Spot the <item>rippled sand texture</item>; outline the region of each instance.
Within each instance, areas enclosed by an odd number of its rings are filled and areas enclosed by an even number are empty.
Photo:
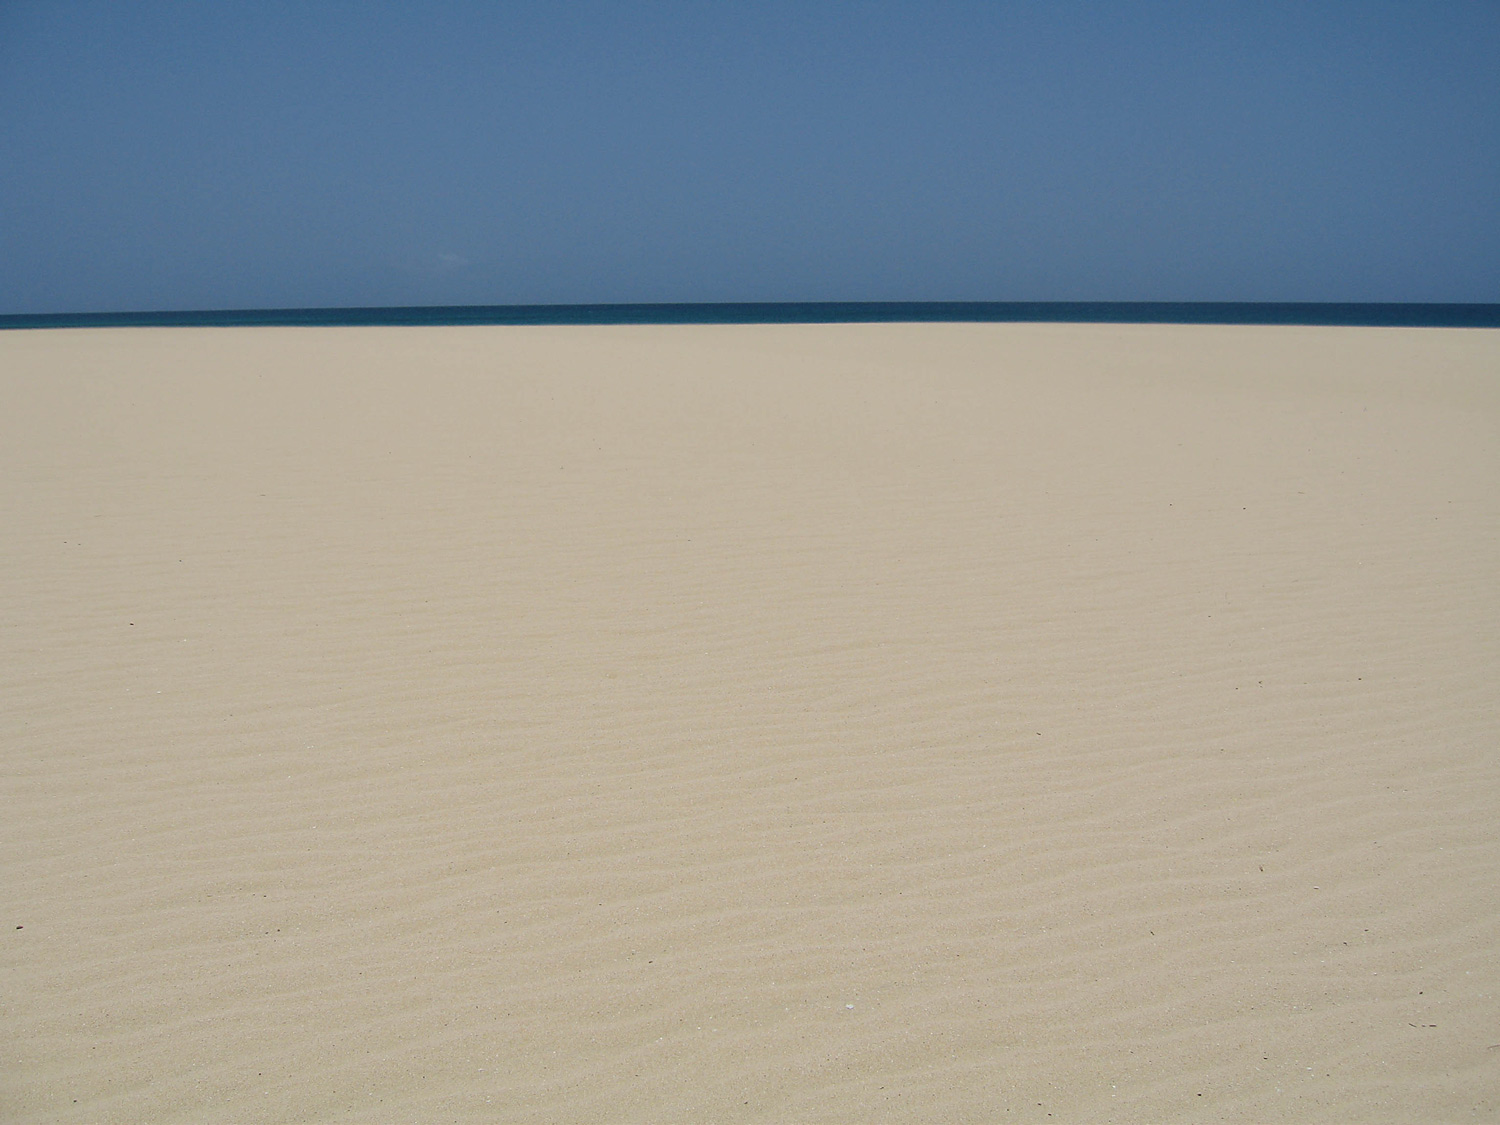
[[[1500,1108],[1500,332],[1245,327],[889,325],[883,326],[101,330],[0,335],[0,676],[4,770],[0,846],[0,1115],[18,1121],[504,1121],[1497,1120]]]

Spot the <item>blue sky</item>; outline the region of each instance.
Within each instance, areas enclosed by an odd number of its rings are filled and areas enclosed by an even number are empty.
[[[1500,3],[1333,3],[579,3],[85,3],[0,1],[0,313],[314,306],[737,300],[1195,300],[1500,301]]]

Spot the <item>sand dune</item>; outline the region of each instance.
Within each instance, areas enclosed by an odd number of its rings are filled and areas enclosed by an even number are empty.
[[[1497,1120],[1500,1109],[1500,333],[1488,331],[1132,326],[870,326],[107,330],[0,334],[0,667],[4,813],[0,820],[0,1113],[16,1121],[1047,1121]]]

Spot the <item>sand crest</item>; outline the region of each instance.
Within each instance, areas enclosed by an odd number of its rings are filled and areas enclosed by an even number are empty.
[[[15,1121],[503,1121],[1496,1120],[1500,1111],[1500,332],[1398,329],[1000,325],[47,330],[0,334],[0,749],[4,764],[0,832],[0,1115]]]

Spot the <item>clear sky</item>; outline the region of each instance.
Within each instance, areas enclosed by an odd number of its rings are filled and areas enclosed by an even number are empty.
[[[1500,2],[1257,0],[1252,2],[730,3],[317,3],[0,1],[0,313],[312,306],[743,300],[1195,300],[1500,301]]]

